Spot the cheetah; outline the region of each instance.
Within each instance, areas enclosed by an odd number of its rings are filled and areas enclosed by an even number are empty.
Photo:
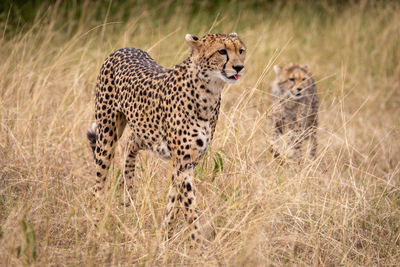
[[[102,66],[97,81],[95,100],[95,123],[87,133],[96,163],[96,183],[94,189],[97,199],[103,194],[107,173],[114,156],[115,147],[127,124],[131,131],[128,152],[125,164],[124,176],[120,183],[120,187],[125,189],[132,196],[134,186],[133,181],[136,158],[140,150],[150,150],[164,159],[172,160],[173,169],[164,224],[170,229],[171,224],[178,211],[182,211],[189,228],[192,246],[203,241],[199,228],[198,215],[196,208],[196,191],[193,183],[194,168],[203,157],[213,137],[220,109],[221,93],[224,85],[236,83],[244,73],[244,61],[247,48],[236,33],[228,34],[207,34],[201,38],[188,34],[184,37],[191,50],[190,55],[180,64],[168,69],[157,64],[145,51],[134,48],[124,48],[116,51],[107,58]]]
[[[274,140],[271,149],[275,157],[279,157],[282,150],[282,144],[285,136],[289,138],[288,142],[290,150],[288,157],[290,161],[299,161],[301,154],[301,148],[304,140],[308,139],[311,149],[309,153],[309,158],[314,160],[317,148],[317,143],[316,132],[318,125],[318,108],[319,102],[313,77],[309,69],[308,65],[300,65],[292,63],[282,67],[274,66],[274,71],[277,77],[272,84],[273,110],[272,114],[274,134],[273,134]]]

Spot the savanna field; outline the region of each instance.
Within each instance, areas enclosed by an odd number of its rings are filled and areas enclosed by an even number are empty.
[[[216,1],[37,1],[26,3],[18,2],[0,3],[0,266],[132,266],[200,265],[209,266],[397,266],[400,260],[400,3],[396,1],[290,1],[286,4],[272,1]],[[161,226],[166,206],[172,165],[145,152],[139,154],[132,208],[118,205],[113,184],[104,204],[105,208],[97,228],[93,217],[91,188],[95,180],[95,162],[85,134],[94,119],[94,100],[96,79],[103,61],[111,52],[123,47],[136,47],[147,51],[161,65],[171,67],[183,61],[190,53],[184,37],[187,32],[199,36],[216,32],[224,33],[237,32],[247,47],[246,73],[238,84],[226,86],[223,91],[220,115],[213,141],[205,157],[196,168],[197,202],[204,224],[211,224],[216,233],[201,251],[189,249],[187,225],[180,215],[172,239],[165,242]],[[272,109],[271,84],[275,76],[272,66],[289,62],[308,64],[314,76],[320,100],[317,159],[297,166],[277,162],[268,150],[272,134],[271,113]],[[115,184],[123,170],[128,130],[117,147],[116,156],[108,177]]]

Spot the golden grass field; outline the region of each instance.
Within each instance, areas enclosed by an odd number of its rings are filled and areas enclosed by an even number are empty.
[[[294,1],[289,4],[250,2],[177,2],[167,1],[151,5],[143,1],[127,3],[109,2],[55,2],[34,8],[27,20],[19,6],[2,9],[0,20],[0,266],[32,265],[37,266],[128,266],[133,265],[256,266],[309,265],[332,266],[396,266],[400,261],[400,3],[395,1],[358,1],[342,5],[327,1],[318,2]],[[179,216],[172,241],[164,241],[161,229],[169,181],[170,165],[144,152],[140,154],[136,175],[136,193],[133,197],[134,207],[120,207],[110,193],[99,227],[95,227],[91,207],[95,165],[85,133],[94,120],[94,100],[96,77],[105,58],[116,49],[131,46],[144,49],[160,64],[169,67],[179,63],[188,56],[189,50],[184,38],[186,32],[201,36],[209,32],[237,32],[247,46],[246,73],[241,82],[223,89],[221,112],[213,142],[204,159],[197,168],[198,204],[204,218],[214,226],[217,235],[200,251],[190,251],[184,219]],[[275,77],[271,66],[287,62],[309,63],[315,78],[320,99],[319,145],[317,159],[297,167],[278,164],[269,152],[268,145],[272,135],[270,119],[271,105],[270,84]],[[111,180],[117,179],[124,162],[125,133],[117,148],[116,160],[109,174]]]

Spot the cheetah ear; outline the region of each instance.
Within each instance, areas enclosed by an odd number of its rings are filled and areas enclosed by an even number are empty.
[[[304,65],[301,67],[308,72],[310,71],[310,68],[308,64]]]
[[[281,71],[281,67],[277,66],[279,65],[274,65],[274,67],[273,68],[276,75],[280,75],[279,74]]]
[[[199,49],[200,45],[200,43],[199,38],[195,36],[190,34],[186,34],[185,38],[186,42],[190,45],[191,48],[192,46],[192,49],[197,49],[195,50]]]
[[[234,37],[238,37],[238,34],[235,32],[233,32],[229,34],[229,36]]]

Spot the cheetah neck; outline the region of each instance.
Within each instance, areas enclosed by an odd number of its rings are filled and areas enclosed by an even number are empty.
[[[183,84],[187,94],[191,96],[194,101],[194,110],[198,117],[207,120],[214,116],[216,112],[218,112],[222,90],[225,84],[221,79],[217,78],[213,79],[199,69],[192,61],[189,56],[181,65],[176,66],[176,68],[183,70],[185,77]]]

